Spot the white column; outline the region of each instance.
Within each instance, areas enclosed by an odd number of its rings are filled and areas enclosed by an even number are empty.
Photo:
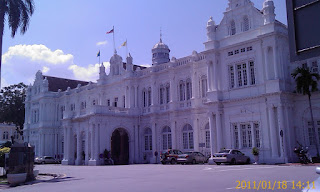
[[[222,139],[223,141],[222,135],[221,120],[221,115],[218,111],[216,114],[216,122],[217,138],[217,148],[219,151],[222,147]]]
[[[284,113],[284,109],[283,111],[284,106],[280,105],[278,108],[280,124],[280,129],[279,127],[280,132],[282,129],[283,133],[283,138],[279,137],[280,141],[281,157],[284,157],[286,164],[288,160],[287,147],[287,139],[285,138],[289,138],[289,134],[288,134],[285,122]]]
[[[82,145],[81,141],[81,137],[80,128],[79,126],[77,129],[77,147],[76,151],[77,149],[77,154],[76,165],[80,165],[82,160],[81,143]]]
[[[214,120],[213,115],[210,111],[209,116],[209,122],[210,136],[210,140],[211,152],[211,156],[212,158],[214,153],[215,153],[214,138]]]
[[[46,144],[46,142],[45,138],[46,138],[44,133],[42,133],[41,137],[42,135],[42,156],[46,155],[45,153],[46,149],[45,151]]]
[[[196,71],[195,66],[192,66],[192,70],[190,71],[192,71],[191,84],[192,82],[191,87],[192,90],[191,91],[192,97],[190,98],[197,98],[199,92],[199,88],[198,90],[197,86],[199,83],[199,81],[195,73]]]
[[[193,137],[194,141],[194,151],[199,151],[199,130],[198,123],[198,119],[194,119],[193,122],[193,135],[194,139]]]
[[[268,56],[268,47],[264,48],[264,55],[265,69],[266,80],[270,80],[270,73],[269,69]]]
[[[278,48],[279,47],[275,46],[273,48],[273,53],[274,65],[275,79],[278,79],[279,77],[279,71],[278,64],[279,66],[278,57]]]
[[[154,155],[155,151],[157,151],[156,144],[157,137],[156,136],[156,123],[152,123],[152,155],[153,159],[152,157],[153,161],[151,162],[156,163],[156,159]],[[153,120],[152,122],[154,122]]]
[[[58,154],[58,150],[57,143],[58,145],[57,138],[57,134],[55,133],[53,134],[54,138],[54,143],[53,141],[54,147],[54,151],[53,152],[56,159]]]
[[[135,145],[134,152],[134,156],[135,162],[133,163],[138,163],[139,159],[138,158],[138,152],[139,154],[138,150],[139,152],[138,145],[138,126],[136,126],[138,125],[134,126],[134,138],[135,136],[134,143],[134,147]]]
[[[95,135],[95,150],[96,148],[95,154],[96,156],[95,157],[96,161],[99,161],[99,155],[100,151],[99,146],[99,132],[100,124],[98,124],[96,128]]]
[[[213,81],[212,74],[212,64],[209,62],[207,62],[207,76],[208,74],[207,78],[208,76],[207,81],[207,85],[209,93],[211,90],[212,92],[212,79]]]
[[[171,125],[170,125],[172,137],[172,147],[173,149],[177,149],[176,136],[176,122],[173,120],[171,120]]]
[[[91,135],[91,158],[90,156],[91,160],[95,160],[95,150],[94,152],[95,148],[94,146],[95,146],[94,138],[95,140],[95,132],[96,132],[95,128],[95,124],[92,124]]]
[[[256,142],[255,137],[256,139],[255,135],[255,131],[254,124],[253,122],[250,122],[251,130],[251,135],[252,139],[251,137],[252,143],[252,147],[256,147]]]
[[[86,137],[85,140],[85,165],[88,165],[89,157],[89,127],[86,127],[85,136]]]
[[[274,107],[268,107],[269,121],[270,137],[271,143],[272,157],[274,158],[278,157],[279,151],[278,153],[277,143],[277,139],[278,137],[275,125],[275,116]]]
[[[135,107],[138,107],[139,104],[138,99],[139,101],[138,87],[138,86],[134,88],[135,90]]]

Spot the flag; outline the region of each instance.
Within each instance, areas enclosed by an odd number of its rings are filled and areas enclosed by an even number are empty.
[[[106,32],[106,34],[109,34],[114,32],[114,29],[109,30],[111,31]]]
[[[100,57],[100,49],[98,53],[97,52],[97,57]]]
[[[119,47],[120,48],[127,45],[127,40]]]

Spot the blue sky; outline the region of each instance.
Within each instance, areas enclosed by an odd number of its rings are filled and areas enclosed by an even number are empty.
[[[162,30],[164,43],[168,45],[171,50],[170,56],[178,58],[190,55],[194,49],[199,52],[204,50],[203,44],[206,40],[206,23],[211,15],[216,23],[220,23],[228,4],[228,0],[163,0],[159,1],[151,0],[62,0],[49,1],[35,0],[36,9],[27,32],[22,36],[18,33],[15,38],[11,38],[9,29],[5,28],[3,44],[2,87],[22,81],[28,85],[33,81],[36,71],[41,70],[47,75],[75,79],[96,81],[98,74],[98,63],[97,52],[101,49],[101,61],[108,62],[113,53],[113,45],[112,34],[105,35],[115,25],[115,38],[117,49],[127,38],[128,42],[128,49],[132,56],[135,64],[151,65],[151,49],[159,40],[160,27]],[[285,0],[275,0],[277,19],[287,25]],[[262,8],[263,0],[251,0],[258,9]],[[119,48],[117,53],[125,59],[126,48]]]

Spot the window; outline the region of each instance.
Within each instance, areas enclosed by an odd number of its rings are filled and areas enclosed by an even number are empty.
[[[125,96],[123,96],[123,108],[127,107],[125,105]]]
[[[235,81],[234,74],[234,67],[233,66],[229,66],[229,72],[230,84],[230,88],[234,88],[235,86],[235,82],[234,79]]]
[[[170,101],[170,86],[169,82],[166,86],[166,103],[169,103]]]
[[[187,79],[186,84],[186,92],[187,90],[186,94],[187,98],[185,99],[190,100],[192,96],[192,87],[191,80],[189,79]]]
[[[147,93],[145,89],[144,89],[142,93],[143,97],[143,107],[146,107],[147,105]]]
[[[148,90],[148,106],[151,106],[151,95],[152,97],[151,92],[151,87],[149,87]]]
[[[19,139],[20,134],[16,131],[14,133],[14,139]]]
[[[193,130],[190,124],[186,124],[183,128],[183,148],[186,149],[192,149],[194,148],[193,139]]]
[[[247,46],[247,51],[252,51],[252,46],[248,47]]]
[[[75,104],[71,104],[70,109],[72,110],[70,111],[75,111]]]
[[[110,99],[108,99],[107,102],[107,106],[110,106]]]
[[[245,52],[247,50],[245,48],[241,48],[241,53]]]
[[[238,86],[241,87],[243,85],[242,80],[242,70],[240,69],[242,69],[241,65],[237,65],[238,75]]]
[[[243,31],[248,31],[250,26],[249,25],[249,21],[248,16],[244,16],[243,21]]]
[[[162,149],[165,150],[172,149],[172,144],[171,131],[170,127],[166,126],[165,126],[162,131]]]
[[[151,151],[152,149],[152,132],[150,128],[146,128],[145,132],[144,133],[145,149],[145,151]]]
[[[247,79],[247,74],[246,63],[242,64],[237,65],[238,82],[238,87],[240,87],[244,85],[245,87],[248,84]]]
[[[96,100],[93,100],[92,103],[92,105],[96,105]]]
[[[317,61],[313,61],[312,64],[312,72],[314,73],[318,73],[318,66]]]
[[[232,56],[233,55],[233,51],[229,51],[231,52],[228,52],[228,56]]]
[[[254,62],[252,61],[249,62],[250,71],[251,85],[254,85],[256,83],[255,76]]]
[[[315,143],[315,136],[313,130],[311,121],[309,121],[308,124],[308,129],[309,139],[309,143],[310,145],[314,145]],[[315,134],[318,134],[319,142],[320,140],[320,121],[315,121],[315,128],[317,133]]]
[[[160,103],[161,105],[164,104],[164,98],[165,90],[163,86],[161,84],[160,88],[160,92],[159,90],[160,96]]]
[[[255,137],[256,146],[254,146],[260,148],[261,145],[260,140],[260,135],[259,124],[258,123],[254,123]]]
[[[86,103],[85,102],[81,102],[81,108],[82,110],[86,108]]]
[[[210,148],[210,136],[209,123],[207,123],[205,127],[205,146],[206,148]]]
[[[179,96],[180,100],[180,101],[184,101],[185,99],[185,85],[184,81],[180,81],[179,86],[179,92],[180,98]]]
[[[117,107],[118,105],[118,97],[114,98],[114,107]]]
[[[239,50],[235,50],[234,53],[235,54],[239,54]]]
[[[201,79],[201,97],[203,98],[207,96],[207,77],[206,76],[202,76]]]
[[[237,124],[233,125],[234,135],[234,147],[237,149],[239,149],[239,140],[238,135],[239,133],[237,125],[235,125]]]
[[[236,33],[236,29],[235,22],[233,19],[230,23],[230,28],[231,30],[230,35],[235,35]]]
[[[4,131],[3,134],[3,139],[5,140],[9,139],[9,135],[7,131]]]

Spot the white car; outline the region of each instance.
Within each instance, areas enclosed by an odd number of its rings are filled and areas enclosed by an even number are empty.
[[[50,164],[59,163],[59,161],[50,156],[45,156],[41,157],[36,157],[34,163],[39,164]]]
[[[219,165],[222,163],[239,164],[239,163],[244,164],[248,164],[250,163],[250,159],[249,157],[244,155],[243,153],[238,150],[232,149],[225,149],[219,152],[220,153],[215,153],[213,159],[214,162],[218,165]]]
[[[305,188],[301,191],[304,192],[319,192],[320,190],[320,176],[319,178],[315,180],[312,184],[310,182],[310,188]],[[317,167],[316,169],[316,173],[319,174],[320,174],[320,167]]]

